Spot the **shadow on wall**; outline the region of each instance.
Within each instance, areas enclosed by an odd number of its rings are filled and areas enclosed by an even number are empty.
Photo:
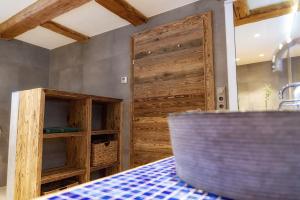
[[[0,100],[2,100],[0,106],[0,187],[5,185],[6,183],[6,177],[8,152],[9,131],[10,111],[10,97],[9,92],[5,91],[5,94],[3,90],[2,91]]]
[[[4,185],[5,183],[6,178],[7,164],[7,156],[4,156],[8,154],[8,150],[7,146],[8,142],[8,130],[4,130],[1,125],[0,128],[0,152],[1,150],[0,159],[0,168],[3,168],[0,171],[0,185]]]

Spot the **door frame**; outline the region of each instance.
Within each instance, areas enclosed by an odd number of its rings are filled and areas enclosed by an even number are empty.
[[[238,111],[238,98],[237,85],[236,64],[236,55],[235,34],[234,18],[233,5],[233,0],[225,0],[224,3],[225,18],[226,38],[227,61],[227,78],[228,84],[227,82],[228,88],[228,103],[229,111]]]

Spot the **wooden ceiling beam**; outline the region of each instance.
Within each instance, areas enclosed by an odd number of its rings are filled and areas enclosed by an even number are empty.
[[[50,21],[40,25],[43,27],[50,30],[65,36],[73,39],[80,42],[85,41],[89,39],[89,37],[71,29],[55,22],[54,21]]]
[[[12,39],[19,35],[40,25],[45,23],[62,14],[80,6],[90,1],[91,0],[39,0],[34,3],[21,11],[4,22],[0,26],[0,38],[5,39]]]
[[[236,18],[240,19],[246,17],[250,14],[250,10],[249,9],[247,0],[238,0],[234,2],[234,10]]]
[[[110,11],[129,22],[135,26],[137,26],[147,22],[148,18],[132,6],[125,0],[95,0],[96,2]]]
[[[251,10],[249,15],[243,18],[235,18],[235,26],[238,26],[250,23],[253,23],[264,20],[277,17],[288,14],[292,11],[292,6],[291,2],[285,2],[281,3],[271,5]],[[300,10],[300,5],[299,8]]]

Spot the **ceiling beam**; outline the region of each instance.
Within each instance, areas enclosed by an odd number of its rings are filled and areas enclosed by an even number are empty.
[[[40,25],[45,23],[62,14],[80,6],[90,1],[91,0],[39,0],[34,3],[21,11],[4,22],[0,26],[0,38],[5,39],[12,39],[19,35]]]
[[[253,23],[264,20],[277,17],[288,14],[292,11],[292,4],[289,2],[284,2],[282,3],[275,4],[251,10],[250,9],[250,13],[247,17],[241,18],[236,18],[235,21],[235,26],[238,26],[250,23]]]
[[[147,22],[147,17],[145,16],[140,12],[132,6],[125,0],[94,0],[99,4],[115,14],[129,22],[135,26],[137,26]]]
[[[73,39],[80,42],[85,41],[89,39],[89,37],[71,29],[55,22],[54,21],[50,21],[40,25],[43,27],[50,30],[65,36]]]
[[[239,19],[246,17],[250,14],[250,10],[249,9],[247,0],[236,0],[234,3],[234,10],[236,18]]]

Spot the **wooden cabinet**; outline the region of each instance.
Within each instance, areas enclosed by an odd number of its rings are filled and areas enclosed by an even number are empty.
[[[15,92],[12,97],[11,125],[9,151],[8,188],[8,199],[31,199],[58,189],[86,182],[92,179],[103,177],[120,171],[120,148],[121,124],[122,100],[118,99],[65,92],[39,88],[30,90]],[[91,145],[94,140],[108,141],[113,140],[117,142],[117,160],[112,163],[99,164],[98,166],[91,166]],[[50,127],[67,127],[65,131],[50,133],[45,133],[45,129]],[[98,175],[91,175],[99,171]]]

